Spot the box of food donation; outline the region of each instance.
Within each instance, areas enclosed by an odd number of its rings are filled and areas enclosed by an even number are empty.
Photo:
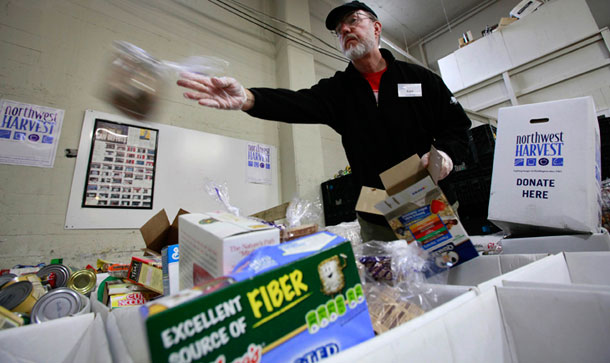
[[[567,232],[596,233],[600,232],[601,214],[601,195],[600,142],[599,129],[592,97],[570,99],[503,108],[499,110],[498,125],[493,167],[488,218],[505,232],[511,235],[529,236],[555,234],[563,234]]]
[[[179,291],[179,245],[175,244],[164,247],[161,252],[162,258],[163,284],[163,295],[170,295]]]
[[[180,256],[179,271],[180,289],[185,289],[206,281],[229,273],[239,261],[255,249],[262,246],[279,244],[279,229],[251,218],[236,216],[228,212],[217,211],[203,214],[199,213],[184,214],[179,217],[179,236]]]
[[[375,208],[384,215],[399,240],[403,239],[410,243],[417,240],[436,260],[438,271],[446,268],[448,261],[453,267],[478,256],[477,252],[455,213],[441,190],[436,183],[440,170],[441,156],[433,147],[430,152],[429,165],[428,170],[422,166],[419,156],[415,155],[384,172],[380,175],[388,196],[376,203]],[[375,192],[377,198],[383,197],[383,193]],[[362,194],[360,198],[366,199]]]
[[[150,302],[140,309],[145,321],[151,359],[155,362],[201,361],[218,362],[316,362],[353,346],[374,336],[365,298],[350,243],[341,237],[325,232],[320,233],[275,246],[263,247],[264,252],[246,260],[233,276],[239,281],[209,293],[204,292],[202,286],[180,291],[175,295]]]
[[[165,209],[162,209],[155,215],[148,220],[140,229],[141,234],[148,249],[155,252],[160,253],[163,247],[178,243],[178,223],[180,215],[190,213],[187,211],[180,208],[171,225]]]

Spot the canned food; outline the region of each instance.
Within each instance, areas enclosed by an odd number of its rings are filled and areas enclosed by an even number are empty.
[[[87,269],[83,269],[85,270],[80,270],[73,273],[68,281],[67,286],[69,288],[86,296],[89,296],[91,292],[95,289],[97,281],[97,277],[94,271]]]
[[[91,312],[91,299],[86,296],[79,293],[79,295],[81,299],[81,310],[76,314],[79,315],[86,314],[90,312]]]
[[[55,275],[55,288],[60,287],[65,287],[71,275],[71,270],[67,266],[60,264],[53,264],[42,267],[37,273],[37,277],[38,276],[42,279],[47,280],[49,275],[53,272]]]
[[[49,292],[36,302],[32,310],[31,321],[38,324],[46,321],[79,314],[80,311],[83,310],[83,300],[79,293],[66,287],[60,287]]]
[[[7,274],[0,275],[0,289],[2,288],[8,283],[14,280],[17,276],[17,275],[11,273],[7,273]]]
[[[15,282],[10,285],[3,288],[0,292],[0,305],[11,311],[16,312],[30,313],[37,300],[32,294],[34,289],[32,283],[29,281],[18,281],[20,282]]]
[[[32,295],[36,300],[46,293],[47,291],[42,284],[41,279],[35,274],[31,273],[27,274],[15,277],[15,278],[8,282],[7,282],[5,286],[9,286],[17,282],[24,281],[28,281],[32,283],[33,290]]]

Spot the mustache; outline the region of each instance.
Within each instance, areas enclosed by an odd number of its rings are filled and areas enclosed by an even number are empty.
[[[357,40],[359,40],[357,36],[353,34],[348,34],[343,40],[343,42],[344,46],[347,42],[348,41],[352,39]]]

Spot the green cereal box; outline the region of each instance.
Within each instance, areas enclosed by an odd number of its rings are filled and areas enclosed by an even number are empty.
[[[206,294],[197,287],[147,303],[141,311],[145,321],[151,358],[153,362],[260,362],[315,362],[344,350],[374,336],[373,330],[365,298],[350,243],[333,234],[333,243],[304,257],[265,271]],[[286,253],[294,253],[288,248]]]

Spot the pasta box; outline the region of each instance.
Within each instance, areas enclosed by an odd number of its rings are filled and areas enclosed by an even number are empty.
[[[179,216],[179,227],[178,234],[180,250],[179,276],[180,284],[180,289],[190,288],[196,285],[230,273],[237,263],[257,248],[262,246],[280,244],[280,238],[279,229],[252,218],[236,216],[228,212],[218,211],[216,212],[183,214]]]

